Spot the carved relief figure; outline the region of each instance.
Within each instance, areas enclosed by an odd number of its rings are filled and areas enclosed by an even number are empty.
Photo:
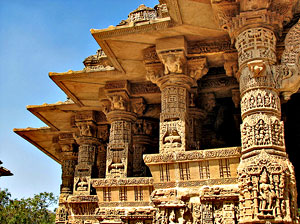
[[[76,190],[79,191],[87,191],[88,189],[88,183],[85,177],[81,177],[83,178],[79,178],[77,185],[77,186]]]
[[[123,97],[119,95],[114,95],[109,98],[111,102],[111,109],[114,110],[126,110],[126,103]]]
[[[182,68],[182,64],[181,57],[178,55],[176,55],[171,53],[169,54],[162,55],[162,61],[165,67],[164,74],[175,73],[181,73],[183,72]]]
[[[260,200],[261,198],[260,206],[260,210],[262,214],[265,212],[271,212],[274,208],[274,199],[276,198],[276,194],[275,194],[273,185],[271,184],[269,178],[265,169],[264,169],[262,174],[260,177],[260,182],[259,180],[260,186],[259,184],[260,192]]]

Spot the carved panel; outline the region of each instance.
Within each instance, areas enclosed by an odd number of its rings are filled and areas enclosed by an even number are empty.
[[[279,120],[276,116],[270,116],[263,114],[259,114],[257,115],[252,115],[245,118],[241,126],[242,142],[242,147],[243,151],[247,151],[250,149],[261,148],[272,147],[276,147],[284,151],[284,135],[283,122]]]
[[[293,197],[296,192],[295,187],[295,178],[293,168],[290,163],[286,158],[280,158],[271,155],[262,150],[260,154],[247,160],[242,162],[238,170],[240,186],[240,221],[243,222],[247,221],[248,222],[269,219],[275,220],[277,222],[285,222],[288,220],[295,220],[294,218],[296,213],[295,208],[296,198]]]
[[[185,88],[179,87],[167,87],[163,89],[162,94],[162,100],[161,104],[162,109],[162,113],[171,113],[186,112],[187,108],[188,92]]]
[[[239,66],[241,66],[245,63],[255,58],[259,58],[264,59],[272,63],[276,63],[276,38],[274,34],[271,30],[263,28],[252,28],[240,33],[236,39],[236,43],[235,45],[238,50],[238,56]]]
[[[258,109],[261,111],[264,110],[274,110],[275,112],[280,114],[280,109],[281,109],[280,105],[280,100],[277,93],[271,90],[267,89],[255,89],[257,90],[252,90],[245,93],[242,98],[241,105],[241,110],[242,114]]]
[[[129,150],[131,146],[132,142],[131,130],[131,122],[122,120],[117,121],[113,121],[111,125],[110,134],[110,141],[108,145],[107,152],[107,161],[106,176],[110,178],[111,177],[126,177],[127,175],[128,162]]]

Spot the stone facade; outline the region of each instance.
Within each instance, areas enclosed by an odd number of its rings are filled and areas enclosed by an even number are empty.
[[[180,1],[162,0],[153,9],[142,5],[128,15],[128,19],[121,21],[119,25],[102,30],[90,30],[102,49],[84,60],[85,67],[82,71],[62,73],[50,73],[50,77],[63,89],[70,98],[67,102],[53,105],[33,106],[28,109],[47,123],[50,129],[17,129],[17,133],[32,142],[62,165],[62,184],[56,223],[92,224],[101,223],[155,224],[272,223],[298,223],[296,178],[294,168],[287,155],[281,108],[300,87],[299,65],[300,43],[300,24],[296,18],[298,1],[268,0],[213,1],[206,3],[196,0]],[[204,20],[205,16],[200,13],[209,10],[213,15],[212,20]]]

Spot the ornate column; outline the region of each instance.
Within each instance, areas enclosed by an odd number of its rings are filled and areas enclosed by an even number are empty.
[[[63,160],[62,161],[62,177],[61,194],[72,194],[73,190],[74,177],[75,171],[75,167],[77,163],[78,154],[76,151],[75,143],[76,143],[73,137],[73,133],[60,133],[58,138],[60,138],[58,142],[61,147],[61,152]]]
[[[146,119],[138,119],[133,125],[133,176],[140,177],[145,177],[146,175],[146,166],[143,161],[143,155],[147,150],[147,148],[151,145],[153,148],[153,139],[151,139],[153,130],[155,126],[155,123],[150,121]]]
[[[161,103],[160,126],[160,138],[159,143],[160,153],[175,151],[185,151],[189,147],[187,132],[188,134],[188,110],[190,103],[190,90],[191,86],[195,85],[197,80],[207,73],[206,62],[206,58],[198,58],[189,60],[186,56],[187,48],[187,44],[183,36],[175,37],[157,40],[156,47],[156,51],[160,60],[163,63],[146,63],[147,79],[158,85],[161,91]]]
[[[91,190],[91,186],[90,181],[92,175],[95,175],[95,159],[96,151],[101,142],[99,138],[97,138],[96,113],[97,112],[91,111],[84,111],[82,112],[78,112],[75,117],[75,123],[79,130],[79,134],[75,137],[76,141],[79,146],[78,153],[78,163],[75,170],[74,189],[74,195],[89,195]]]
[[[75,169],[77,162],[78,155],[76,147],[76,143],[73,137],[72,131],[67,133],[60,133],[56,142],[57,142],[60,148],[62,163],[61,162],[62,168],[62,182],[60,190],[59,206],[56,212],[56,223],[66,223],[68,220],[68,216],[70,215],[70,211],[67,200],[68,196],[72,195],[73,189]]]
[[[103,111],[105,111],[108,120],[111,124],[109,141],[107,151],[106,178],[125,178],[132,175],[133,158],[132,125],[134,121],[135,121],[140,110],[144,110],[145,108],[143,99],[139,98],[131,99],[129,95],[130,92],[129,83],[125,81],[118,82],[111,82],[107,83],[105,87],[108,100],[102,100]]]
[[[276,61],[276,34],[281,33],[282,23],[290,19],[291,15],[292,2],[278,1],[250,1],[242,0],[237,3],[213,2],[213,7],[219,19],[220,24],[230,35],[238,52],[238,58],[239,70],[236,76],[240,83],[242,123],[241,127],[242,149],[241,161],[238,169],[240,189],[239,206],[239,223],[260,223],[264,222],[277,223],[296,223],[297,207],[296,203],[297,197],[294,170],[285,152],[284,131],[283,123],[281,119],[281,106],[279,96],[280,81]]]

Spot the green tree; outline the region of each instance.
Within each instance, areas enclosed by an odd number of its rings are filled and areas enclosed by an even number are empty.
[[[0,223],[15,224],[19,223],[26,224],[49,224],[55,222],[55,212],[50,210],[49,207],[57,203],[57,197],[55,197],[53,193],[49,193],[45,192],[38,194],[34,195],[34,197],[25,199],[24,198],[20,199],[11,199],[11,195],[6,188],[5,190],[0,190]]]

